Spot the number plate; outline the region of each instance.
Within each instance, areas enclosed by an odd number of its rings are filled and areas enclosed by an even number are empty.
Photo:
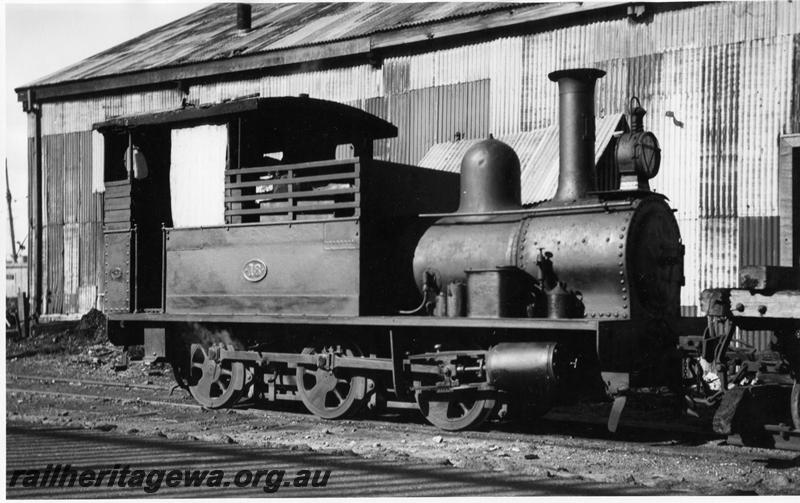
[[[263,261],[258,259],[252,259],[245,263],[242,270],[243,277],[248,281],[253,282],[257,282],[263,280],[266,276],[268,271],[267,267]]]

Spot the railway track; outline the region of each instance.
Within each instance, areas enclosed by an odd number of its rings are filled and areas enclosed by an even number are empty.
[[[345,453],[368,462],[375,459],[391,463],[425,463],[434,469],[442,464],[468,470],[499,471],[541,479],[556,479],[607,481],[625,485],[630,473],[637,480],[627,485],[651,485],[662,480],[670,490],[704,493],[720,490],[747,491],[762,478],[766,488],[773,475],[757,465],[759,459],[773,459],[794,467],[791,453],[727,446],[718,437],[696,428],[658,428],[656,424],[623,419],[616,435],[606,432],[604,418],[556,412],[528,425],[491,420],[480,429],[455,433],[441,432],[411,410],[388,411],[382,414],[367,413],[351,420],[327,421],[306,413],[295,402],[267,409],[246,403],[232,409],[209,410],[193,402],[182,393],[169,395],[169,386],[160,381],[122,392],[125,383],[92,379],[80,379],[21,374],[7,376],[7,419],[36,428],[77,428],[92,436],[111,431],[134,442],[149,439],[179,442],[235,443],[242,450],[264,445],[279,452]],[[726,476],[725,488],[715,485]]]
[[[660,440],[675,439],[698,442],[724,439],[730,445],[743,446],[747,445],[739,435],[724,436],[713,433],[710,428],[673,422],[623,418],[620,424],[621,429],[615,434],[609,434],[606,429],[606,418],[596,414],[577,413],[573,411],[552,411],[538,419],[534,427],[506,422],[489,423],[483,430],[460,433],[468,437],[495,440],[507,439],[509,435],[532,435],[544,433],[586,436],[597,440],[614,439],[634,441],[642,439]],[[24,381],[51,384],[57,383],[90,386],[100,388],[115,388],[137,389],[158,392],[173,392],[176,388],[151,384],[125,383],[90,379],[14,374],[7,374],[8,381]],[[16,393],[86,400],[127,402],[132,399],[116,394],[95,394],[79,392],[36,390],[14,387],[6,387],[7,393]],[[800,452],[800,436],[784,427],[768,425],[765,430],[772,439],[772,448]],[[410,422],[415,426],[437,431],[423,422],[414,420],[413,415],[407,413],[399,416],[383,416],[360,418],[363,423],[380,424],[389,429],[405,430]],[[152,406],[201,411],[209,409],[199,404],[168,400],[136,398],[137,403]],[[245,403],[240,407],[228,409],[230,413],[248,416],[265,417],[275,412],[252,403]],[[281,414],[295,414],[282,409]],[[297,413],[303,416],[307,421],[308,415]]]
[[[605,418],[601,416],[571,412],[551,412],[537,421],[537,429],[557,433],[568,433],[578,431],[587,432],[587,428],[592,428],[594,436],[608,437]],[[623,430],[619,432],[621,437],[629,437],[639,435],[668,433],[698,439],[707,439],[722,438],[699,427],[665,422],[649,422],[640,420],[624,419],[620,422]],[[7,374],[7,381],[26,381],[46,384],[61,383],[71,385],[87,385],[100,388],[126,388],[168,392],[175,391],[171,387],[155,385],[122,383],[118,382],[87,379],[13,374]],[[7,392],[34,394],[38,395],[91,400],[105,400],[126,401],[131,399],[117,395],[74,392],[38,390],[16,387],[7,387]],[[521,434],[532,433],[529,428],[521,427],[510,422],[497,422],[489,424],[489,429],[461,433],[467,435],[478,433],[484,436],[494,434]],[[421,421],[414,421],[411,412],[398,416],[379,416],[375,418],[362,418],[363,420],[391,425],[413,422],[417,425],[433,431],[438,431]],[[138,399],[137,402],[159,407],[173,407],[196,410],[209,410],[200,404],[166,400]],[[238,414],[262,416],[270,414],[271,410],[244,403],[250,407],[239,407],[228,409],[231,413]]]

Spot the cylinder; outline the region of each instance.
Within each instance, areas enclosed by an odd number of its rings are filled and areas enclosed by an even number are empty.
[[[511,147],[500,141],[492,139],[488,139],[479,142],[468,149],[462,160],[460,183],[461,192],[458,213],[482,213],[496,211],[520,209],[521,202],[520,162],[518,156]]]
[[[489,384],[504,390],[529,393],[543,399],[547,394],[555,392],[561,381],[569,382],[577,370],[573,364],[574,359],[569,356],[569,352],[561,345],[554,342],[520,342],[510,343],[506,342],[492,346],[486,355],[485,367]]]
[[[590,191],[596,190],[596,179],[594,166],[595,146],[594,93],[595,81],[606,74],[602,69],[573,69],[553,72],[547,76],[559,85],[559,177],[558,186],[554,201],[565,202],[583,198]]]

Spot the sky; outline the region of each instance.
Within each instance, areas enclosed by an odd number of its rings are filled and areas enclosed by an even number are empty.
[[[124,2],[107,0],[101,3],[44,1],[18,1],[0,0],[0,22],[4,35],[0,79],[5,84],[0,105],[5,120],[0,130],[0,154],[7,160],[13,201],[13,214],[17,241],[22,241],[27,235],[27,119],[13,89],[24,85],[152,29],[184,16],[201,8],[210,2],[130,0]],[[0,239],[6,252],[6,256],[10,256],[7,204],[5,200],[6,188],[4,176],[2,180],[2,221]]]

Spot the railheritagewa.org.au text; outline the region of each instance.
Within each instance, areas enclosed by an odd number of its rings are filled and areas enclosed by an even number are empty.
[[[141,488],[145,493],[152,494],[164,488],[195,488],[199,487],[218,488],[230,487],[243,488],[260,488],[266,493],[273,493],[283,488],[322,488],[327,486],[331,475],[331,470],[300,469],[294,472],[278,469],[242,469],[230,474],[221,469],[150,469],[132,468],[128,465],[117,465],[104,469],[94,469],[74,467],[68,464],[48,464],[44,469],[19,469],[11,472],[7,487],[36,488],[70,488],[74,487],[87,488]]]

